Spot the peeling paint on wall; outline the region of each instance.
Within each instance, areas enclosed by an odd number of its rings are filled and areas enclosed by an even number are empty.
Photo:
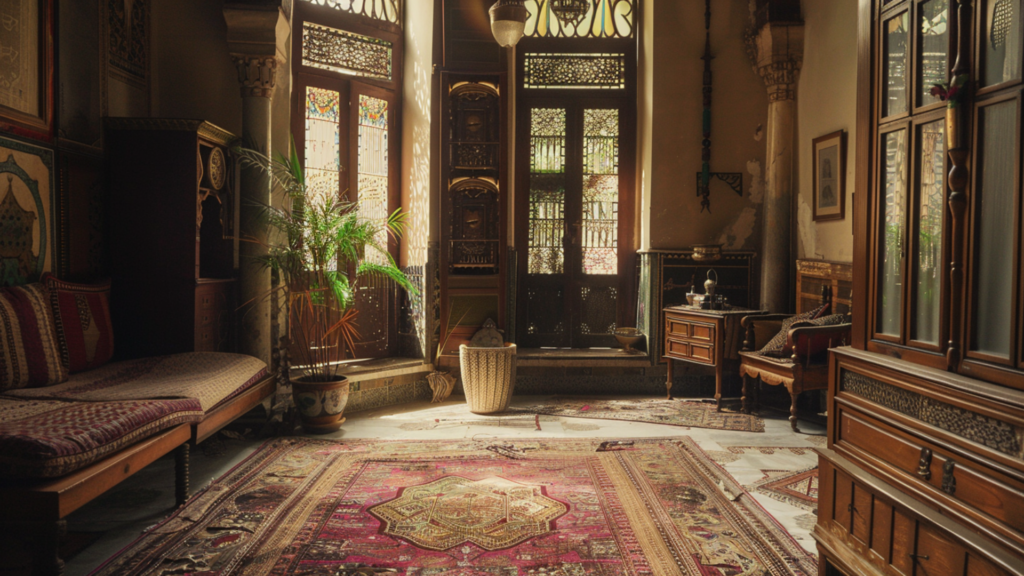
[[[747,170],[750,176],[749,198],[753,205],[743,209],[733,224],[725,229],[718,241],[727,250],[741,250],[748,247],[747,243],[754,234],[758,222],[759,206],[764,202],[765,183],[762,173],[762,166],[758,160],[747,161]]]
[[[799,241],[798,254],[806,258],[816,258],[816,228],[813,219],[813,211],[811,206],[804,195],[800,195],[797,214],[798,230],[798,243]]]

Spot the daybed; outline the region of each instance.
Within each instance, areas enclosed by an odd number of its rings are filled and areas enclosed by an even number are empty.
[[[114,348],[105,297],[97,299],[95,287],[83,286],[68,315],[57,296],[58,287],[64,297],[73,286],[47,277],[46,283],[0,290],[0,524],[33,538],[33,574],[63,574],[63,563],[58,554],[58,541],[65,528],[64,517],[157,459],[176,450],[176,504],[183,504],[188,497],[188,447],[204,440],[272,395],[276,387],[262,360],[237,354],[199,352],[107,363]]]

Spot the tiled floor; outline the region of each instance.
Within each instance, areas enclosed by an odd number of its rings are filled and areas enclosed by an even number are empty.
[[[487,417],[470,414],[462,397],[454,397],[442,404],[419,403],[351,415],[340,432],[320,439],[443,439],[536,438],[540,437],[621,439],[625,438],[690,436],[743,485],[749,487],[768,477],[805,470],[817,464],[811,448],[824,445],[823,428],[801,421],[802,434],[794,434],[783,415],[766,414],[766,433],[757,433],[683,428],[653,424],[540,416],[540,431],[534,417]],[[165,458],[135,475],[113,491],[76,512],[68,518],[69,531],[105,532],[98,541],[68,562],[66,572],[70,576],[86,574],[133,541],[143,531],[168,515],[173,499],[173,461]],[[199,489],[234,466],[257,448],[261,442],[223,438],[192,451],[192,488]],[[814,543],[808,534],[816,516],[810,511],[773,498],[758,490],[751,490],[753,497],[766,509],[809,551],[814,551]],[[538,404],[544,397],[516,397],[515,405]]]

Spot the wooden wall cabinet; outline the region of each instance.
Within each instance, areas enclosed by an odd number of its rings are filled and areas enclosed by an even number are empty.
[[[238,254],[236,236],[238,209],[235,190],[235,166],[228,148],[235,136],[211,124],[196,120],[108,118],[106,128],[107,175],[110,189],[108,227],[110,239],[112,290],[111,307],[119,359],[194,351],[232,351],[234,347],[234,320],[236,305],[236,273]]]

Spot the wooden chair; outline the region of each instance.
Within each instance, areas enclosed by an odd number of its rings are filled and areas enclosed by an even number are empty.
[[[743,317],[742,324],[746,334],[741,358],[740,373],[743,379],[742,403],[744,413],[751,413],[751,404],[756,405],[755,412],[760,408],[760,390],[757,381],[776,386],[785,386],[791,398],[790,415],[789,419],[793,430],[798,433],[797,400],[801,392],[828,389],[828,358],[827,349],[849,342],[851,326],[849,322],[828,326],[815,326],[807,322],[799,322],[792,325],[787,337],[787,344],[793,351],[791,358],[779,358],[761,355],[758,351],[780,330],[783,321],[794,316],[789,314],[768,315]],[[822,303],[831,303],[831,288],[825,287],[822,292]],[[752,391],[757,401],[750,402]]]

